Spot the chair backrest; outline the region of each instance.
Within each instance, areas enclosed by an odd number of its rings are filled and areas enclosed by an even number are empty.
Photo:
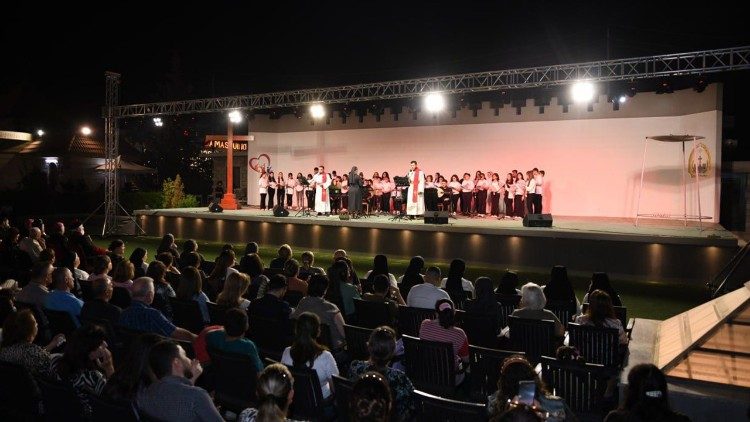
[[[201,312],[197,301],[191,300],[183,300],[175,298],[168,298],[172,309],[174,323],[179,327],[186,329],[195,334],[199,334],[204,327],[205,326]]]
[[[437,317],[436,312],[432,309],[427,309],[404,306],[399,306],[397,316],[398,321],[397,323],[399,334],[413,336],[418,336],[420,327],[423,320],[428,319],[434,319]]]
[[[554,313],[563,325],[566,328],[568,323],[572,322],[572,318],[577,312],[577,305],[575,301],[550,301],[546,304],[545,308],[550,311]]]
[[[622,324],[623,328],[627,327],[628,320],[627,317],[627,307],[617,306],[613,306],[614,312],[617,319],[619,319]],[[589,307],[589,303],[582,303],[582,313],[586,313]]]
[[[291,307],[296,307],[304,296],[302,292],[294,290],[287,290],[286,294],[284,295],[283,300],[287,302]]]
[[[469,297],[468,293],[462,289],[458,290],[451,290],[443,289],[448,293],[450,298],[454,303],[455,308],[462,310],[465,308],[465,304]]]
[[[573,412],[579,417],[585,414],[603,416],[604,408],[602,401],[607,386],[608,378],[615,374],[614,370],[608,369],[601,365],[575,362],[563,362],[545,356],[541,358],[542,378],[547,386],[553,390],[554,394],[564,399]]]
[[[497,384],[502,364],[505,359],[514,355],[524,355],[524,352],[518,352],[486,348],[470,345],[469,350],[469,359],[471,371],[470,379],[471,383],[471,398],[482,402],[486,401],[488,396],[497,391]]]
[[[132,300],[130,292],[124,287],[120,287],[114,286],[112,296],[109,302],[112,304],[124,309],[130,306]]]
[[[323,419],[323,414],[324,402],[319,379],[317,373],[314,369],[303,367],[297,367],[287,366],[294,377],[294,396],[290,408],[290,419]]]
[[[487,411],[486,404],[472,403],[454,400],[429,394],[415,389],[414,394],[421,410],[419,420],[424,421],[472,422],[483,422],[487,420]]]
[[[224,325],[225,321],[225,316],[226,312],[229,308],[228,307],[211,302],[207,302],[207,306],[209,314],[210,320],[211,325]]]
[[[338,421],[343,422],[349,422],[349,402],[353,386],[353,382],[337,375],[333,375],[332,378],[334,393],[335,404],[337,412]]]
[[[480,314],[464,312],[462,316],[462,322],[461,327],[465,332],[469,340],[469,344],[489,348],[496,348],[498,343],[497,336],[499,332],[497,319],[495,315]]]
[[[425,340],[405,335],[402,338],[404,346],[404,362],[407,374],[416,388],[436,394],[449,395],[455,391],[456,367],[456,360],[451,343]]]
[[[539,358],[544,355],[549,356],[555,354],[555,344],[556,340],[554,336],[555,330],[555,322],[551,320],[544,320],[528,319],[509,316],[508,319],[510,331],[510,349],[524,351],[527,355],[528,359],[533,363],[539,362]]]
[[[110,321],[106,319],[90,317],[86,318],[80,318],[82,324],[88,324],[97,325],[103,328],[107,335],[107,343],[112,347],[117,347],[119,342],[114,328]]]
[[[221,406],[237,413],[248,407],[251,407],[256,400],[256,383],[258,375],[254,362],[248,356],[226,352],[212,348],[208,349],[211,359],[212,374],[214,378],[215,400]]]
[[[326,346],[330,350],[334,350],[332,336],[331,332],[331,328],[328,324],[322,323],[320,325],[320,334],[317,340],[321,345]]]
[[[9,420],[15,419],[20,420],[34,420],[42,413],[41,404],[41,394],[36,382],[29,371],[24,366],[0,361],[0,416]]]
[[[254,341],[260,352],[263,357],[271,358],[280,362],[284,348],[291,345],[292,338],[291,321],[283,321],[257,316],[253,316],[249,322],[249,328],[247,333],[247,337]]]
[[[44,308],[43,311],[49,323],[49,327],[51,335],[54,336],[61,333],[67,337],[71,335],[77,328],[74,318],[71,314],[65,311],[57,311]]]
[[[384,325],[393,326],[394,324],[390,313],[389,306],[385,303],[368,301],[360,299],[354,299],[354,304],[357,322],[360,327],[369,328],[375,328]]]
[[[91,421],[124,422],[137,422],[141,420],[133,402],[122,400],[113,400],[107,399],[95,394],[88,394],[88,399],[92,409]]]
[[[69,383],[60,381],[44,376],[37,376],[36,380],[41,392],[42,397],[45,420],[56,420],[62,415],[71,420],[84,420],[84,411],[83,406],[73,386]]]
[[[367,342],[373,330],[365,328],[349,325],[344,325],[344,329],[348,355],[353,360],[367,360],[369,357],[369,351],[367,346]]]
[[[620,365],[619,350],[619,333],[617,329],[611,328],[582,325],[571,322],[568,326],[569,338],[569,345],[577,348],[581,355],[588,362],[612,367]]]
[[[500,304],[499,311],[499,321],[502,329],[508,325],[507,321],[507,317],[511,315],[514,310],[518,307],[521,299],[521,295],[506,295],[496,294],[496,301]]]

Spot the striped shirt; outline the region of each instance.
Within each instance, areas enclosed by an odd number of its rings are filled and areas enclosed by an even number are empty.
[[[432,320],[427,319],[422,322],[419,333],[419,338],[426,340],[451,343],[455,354],[457,358],[456,362],[458,366],[459,360],[468,360],[469,354],[469,345],[467,337],[465,333],[462,329],[457,327],[443,328],[439,323],[438,319]]]

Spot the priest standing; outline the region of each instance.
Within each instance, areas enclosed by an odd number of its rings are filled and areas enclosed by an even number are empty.
[[[425,211],[424,202],[425,176],[423,171],[417,167],[417,161],[411,161],[410,166],[410,170],[408,174],[409,185],[407,195],[407,208],[406,212],[410,219],[414,219],[414,216],[423,215]]]
[[[319,215],[324,214],[329,215],[331,210],[328,189],[331,184],[331,176],[325,172],[325,168],[321,164],[317,173],[312,177],[315,184],[315,210]]]

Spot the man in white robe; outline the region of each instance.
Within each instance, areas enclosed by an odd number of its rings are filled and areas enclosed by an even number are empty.
[[[331,210],[329,194],[328,189],[331,184],[331,176],[325,172],[324,166],[319,166],[319,170],[313,177],[313,181],[315,184],[315,211],[319,214],[324,213],[329,214]]]
[[[408,174],[409,184],[407,195],[407,215],[411,217],[423,215],[425,211],[424,200],[425,179],[425,175],[423,171],[417,167],[417,161],[411,161],[410,166],[410,170]]]

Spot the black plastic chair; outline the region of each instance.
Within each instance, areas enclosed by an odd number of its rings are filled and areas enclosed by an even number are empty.
[[[416,388],[436,394],[447,396],[451,395],[455,392],[456,370],[456,362],[452,343],[431,341],[404,335],[402,338],[404,346],[404,364],[406,368],[406,372]]]
[[[132,300],[130,292],[124,287],[120,287],[114,286],[112,296],[109,302],[110,303],[124,309],[130,306]]]
[[[207,306],[210,319],[210,323],[213,325],[219,325],[224,326],[225,322],[225,317],[226,311],[231,308],[211,302],[207,302]]]
[[[509,316],[508,319],[510,331],[510,349],[523,351],[527,354],[527,358],[534,364],[539,362],[540,357],[544,355],[549,356],[555,354],[557,340],[555,337],[555,322],[551,320],[544,320],[528,319]]]
[[[586,362],[603,365],[609,367],[619,367],[621,363],[619,343],[619,333],[617,329],[613,328],[599,327],[582,325],[574,323],[568,324],[569,341],[569,345],[577,348],[580,354],[585,358]]]
[[[574,301],[549,301],[544,308],[554,313],[567,330],[568,323],[572,322],[573,317],[577,312],[577,303]]]
[[[504,360],[513,355],[524,355],[524,352],[518,352],[486,348],[470,345],[469,350],[469,355],[471,372],[470,376],[471,388],[471,398],[480,402],[485,402],[488,396],[492,394],[496,391],[501,367]]]
[[[348,355],[353,360],[367,360],[369,357],[369,351],[367,346],[367,342],[373,330],[365,328],[349,325],[344,325],[344,329]]]
[[[397,321],[398,331],[400,335],[418,336],[422,321],[426,319],[436,319],[436,312],[432,309],[427,309],[404,306],[398,306]]]
[[[354,299],[355,312],[357,316],[357,323],[360,327],[373,329],[385,325],[393,327],[394,323],[388,304],[380,302],[373,302],[360,299]]]
[[[497,302],[500,304],[499,311],[499,319],[500,327],[503,328],[508,325],[507,321],[507,317],[511,315],[516,308],[518,308],[521,299],[521,295],[504,295],[496,293],[495,297]]]
[[[214,398],[217,404],[238,414],[245,408],[252,407],[256,401],[256,385],[258,374],[254,363],[248,356],[221,351],[210,347],[208,351],[211,358],[211,372],[214,378],[215,393]]]
[[[59,421],[63,414],[67,420],[85,420],[85,415],[83,406],[74,388],[71,384],[60,381],[44,376],[37,376],[36,380],[41,392],[44,411],[44,420],[49,421]]]
[[[487,410],[485,404],[472,403],[448,399],[449,398],[439,397],[422,391],[416,390],[414,392],[415,398],[419,404],[420,411],[417,420],[421,422],[433,422],[437,421],[460,422],[472,422],[487,421]]]
[[[41,393],[35,381],[30,372],[24,366],[5,362],[0,362],[0,418],[4,420],[14,420],[27,421],[38,420],[42,412]]]
[[[321,345],[326,346],[330,350],[334,350],[334,348],[331,331],[332,329],[328,324],[322,323],[320,325],[320,334],[317,340]]]
[[[198,302],[193,300],[182,300],[175,298],[168,298],[172,309],[174,323],[179,327],[186,329],[192,333],[197,334],[201,332],[205,325],[201,311]]]
[[[285,301],[292,307],[296,307],[304,296],[302,292],[294,290],[288,290],[283,298],[284,302]]]
[[[554,394],[564,399],[566,403],[577,416],[582,419],[587,416],[601,420],[608,410],[603,403],[603,397],[607,386],[608,378],[615,374],[617,370],[609,369],[601,365],[575,362],[563,362],[545,356],[541,358],[542,378],[547,386],[554,390]]]
[[[58,334],[63,334],[68,338],[77,328],[76,322],[74,320],[72,315],[65,311],[57,311],[44,308],[43,311],[49,323],[49,327],[50,333],[53,337]]]
[[[114,400],[106,399],[95,394],[88,394],[88,399],[92,409],[91,421],[121,422],[137,422],[141,420],[135,407],[135,403],[124,400]]]
[[[292,324],[290,319],[284,321],[257,316],[253,316],[249,322],[249,328],[247,332],[247,337],[251,339],[257,346],[262,356],[270,358],[276,361],[280,361],[284,349],[291,344],[292,338]]]
[[[334,393],[335,405],[339,422],[349,422],[349,402],[354,383],[347,379],[334,374],[332,378]]]
[[[461,328],[465,331],[470,344],[488,348],[493,348],[497,347],[498,341],[497,336],[499,332],[497,317],[494,315],[480,314],[464,312],[462,316]]]
[[[294,395],[293,400],[290,406],[290,419],[313,420],[324,420],[324,408],[326,404],[323,397],[319,379],[315,370],[310,368],[288,366],[289,369],[294,379]]]

